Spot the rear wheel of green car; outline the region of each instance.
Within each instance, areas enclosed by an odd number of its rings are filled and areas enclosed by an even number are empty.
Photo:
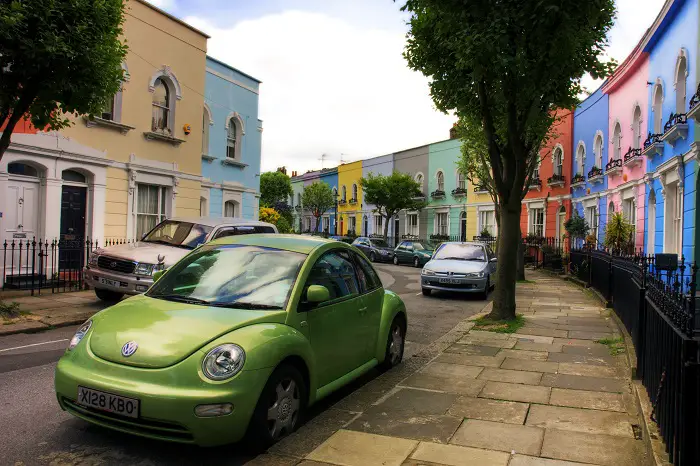
[[[249,426],[249,439],[258,447],[266,448],[295,431],[300,424],[305,412],[308,396],[308,391],[303,376],[297,368],[290,364],[282,364],[275,369],[264,388],[258,401]]]
[[[397,316],[392,323],[387,340],[384,360],[380,366],[382,370],[388,370],[399,364],[402,360],[404,351],[406,330],[406,326],[405,322],[401,316]]]

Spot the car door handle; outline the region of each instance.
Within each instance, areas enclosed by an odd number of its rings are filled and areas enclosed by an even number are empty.
[[[367,310],[367,307],[362,307],[364,308],[360,308],[359,311],[360,314],[365,314]]]

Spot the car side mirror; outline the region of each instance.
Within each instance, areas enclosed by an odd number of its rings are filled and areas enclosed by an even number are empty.
[[[497,257],[494,257],[490,259],[490,262],[497,262]]]
[[[159,270],[153,274],[153,281],[154,283],[158,281],[162,276],[165,272],[167,270]]]
[[[306,295],[307,302],[316,304],[327,301],[329,300],[330,296],[329,290],[325,286],[319,285],[310,285],[307,290]]]

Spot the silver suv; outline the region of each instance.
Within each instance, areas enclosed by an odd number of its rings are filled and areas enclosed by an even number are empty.
[[[125,295],[133,295],[145,292],[153,282],[152,276],[157,271],[171,266],[199,245],[223,237],[243,234],[266,233],[278,233],[274,224],[243,219],[219,217],[184,217],[165,220],[156,226],[139,241],[97,249],[90,254],[89,262],[84,271],[85,283],[94,289],[97,297],[105,301],[117,301]]]

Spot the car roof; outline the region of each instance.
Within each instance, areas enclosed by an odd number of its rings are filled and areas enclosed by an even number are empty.
[[[248,235],[240,235],[230,236],[215,240],[207,245],[217,245],[236,244],[274,248],[299,253],[308,254],[316,248],[329,243],[337,246],[346,244],[341,242],[314,236],[305,236],[293,234],[252,234]]]
[[[173,217],[166,220],[182,222],[193,223],[214,227],[221,225],[244,226],[273,226],[272,224],[265,222],[241,218],[231,217],[218,217],[214,216],[198,217]]]

